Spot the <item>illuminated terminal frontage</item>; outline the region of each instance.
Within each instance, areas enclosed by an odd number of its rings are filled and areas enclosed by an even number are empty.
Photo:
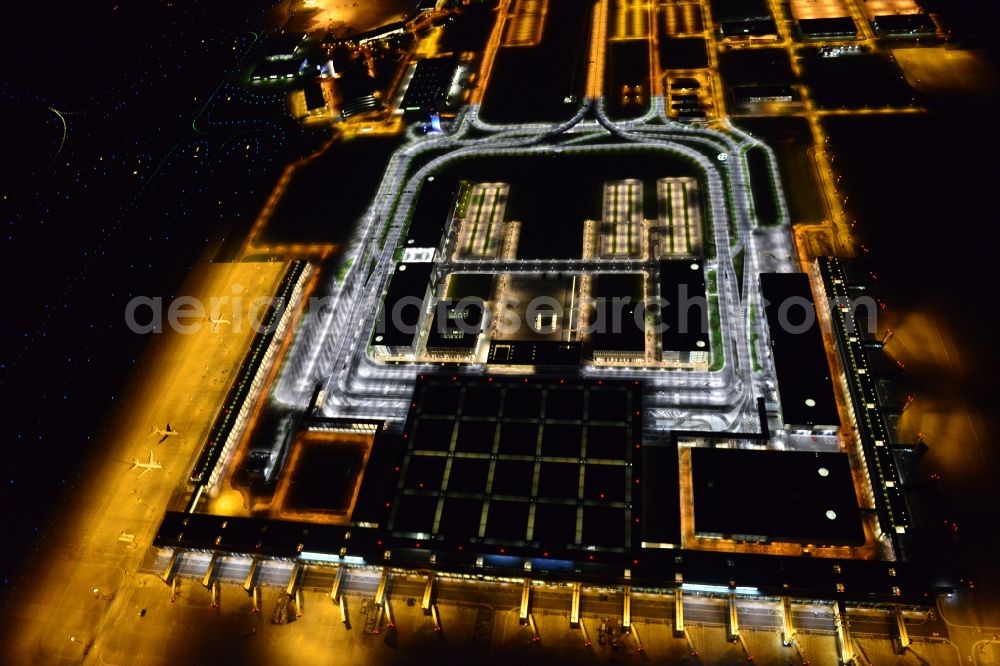
[[[846,454],[733,449],[731,436],[692,432],[661,438],[642,432],[642,384],[634,380],[585,380],[551,377],[463,377],[441,372],[419,377],[413,404],[401,433],[385,431],[378,424],[311,418],[303,425],[307,438],[321,431],[375,437],[358,490],[356,477],[345,479],[355,497],[348,520],[324,522],[177,512],[167,513],[154,542],[159,548],[279,560],[313,566],[371,567],[493,579],[529,578],[558,584],[579,581],[629,584],[663,591],[690,585],[722,593],[739,589],[741,594],[914,602],[928,588],[920,572],[903,564],[851,556],[865,541]],[[692,489],[696,535],[686,535],[681,502]],[[771,489],[746,501],[748,474],[756,474]],[[677,463],[684,456],[694,460],[692,484],[679,483],[691,470]],[[345,494],[326,476],[323,493],[331,497]],[[753,544],[757,552],[771,548],[773,555],[742,553],[740,544]],[[766,441],[766,434],[751,433],[757,443]]]
[[[777,180],[772,185],[778,222],[765,227],[755,217],[745,153],[768,148],[742,132],[660,126],[641,133],[580,118],[566,134],[525,142],[533,127],[503,131],[480,125],[488,140],[452,135],[413,140],[392,156],[376,203],[361,222],[337,279],[294,328],[255,342],[235,389],[190,476],[186,494],[172,503],[153,542],[168,573],[186,558],[214,555],[251,560],[249,591],[259,562],[272,560],[294,566],[294,577],[311,568],[354,567],[557,584],[581,582],[659,590],[920,605],[942,587],[919,554],[919,529],[910,523],[895,446],[846,327],[847,292],[832,260],[795,274],[787,215]],[[274,384],[265,396],[252,391],[256,359],[280,338],[291,339]],[[806,324],[789,315],[789,299],[816,312]],[[294,292],[306,267],[294,266],[279,289]],[[824,352],[823,334],[832,336],[840,364],[832,369]]]

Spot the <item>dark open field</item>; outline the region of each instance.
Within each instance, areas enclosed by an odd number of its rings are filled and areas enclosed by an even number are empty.
[[[651,90],[649,66],[649,45],[647,40],[631,40],[627,41],[609,41],[607,45],[607,65],[605,71],[605,82],[604,95],[608,116],[614,119],[633,118],[640,116],[648,110]]]
[[[821,221],[824,217],[823,202],[815,180],[809,152],[811,137],[806,120],[802,118],[786,117],[766,118],[741,118],[737,124],[771,147],[776,155],[784,192],[789,209],[792,223]]]
[[[829,58],[820,57],[815,51],[807,51],[802,60],[804,81],[809,87],[813,98],[818,107],[832,109],[845,108],[860,109],[910,105],[918,102],[917,95],[907,84],[899,67],[891,56],[882,53]]]
[[[349,236],[356,222],[366,211],[380,183],[389,158],[402,141],[397,137],[367,137],[338,141],[313,161],[297,170],[262,234],[262,240],[271,243],[294,242],[342,242]]]
[[[483,103],[482,116],[487,121],[501,123],[538,122],[563,120],[572,117],[581,102],[587,75],[587,56],[593,2],[589,0],[550,0],[541,44],[533,47],[502,47],[497,53]]]

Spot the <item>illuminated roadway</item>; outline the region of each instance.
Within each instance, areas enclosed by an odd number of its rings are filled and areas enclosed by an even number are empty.
[[[521,586],[518,581],[484,580],[473,581],[438,576],[435,583],[434,603],[484,604],[499,609],[514,609],[520,605]],[[741,598],[738,602],[739,626],[770,632],[780,631],[782,626],[781,605],[774,599]],[[725,594],[713,595],[688,593],[684,598],[684,619],[688,624],[724,626],[728,619]],[[799,631],[833,634],[835,630],[831,603],[816,602],[793,604],[793,626]],[[675,601],[672,594],[650,593],[632,589],[631,611],[634,618],[673,622]],[[615,618],[621,616],[622,592],[620,588],[583,586],[581,596],[581,613]],[[532,589],[532,612],[545,611],[568,614],[570,605],[570,589],[566,586],[535,585]],[[886,611],[851,609],[851,633],[891,637],[894,631]],[[381,577],[378,570],[348,567],[342,581],[342,592],[369,598],[374,597]],[[401,574],[394,571],[388,587],[389,597],[398,603],[405,598],[420,600],[423,596],[427,576],[415,573]],[[251,559],[243,557],[222,557],[217,564],[212,580],[242,586],[249,572]],[[263,560],[258,568],[257,584],[284,589],[289,582],[292,566],[287,562]],[[337,576],[337,568],[330,566],[312,566],[304,568],[299,587],[329,593]],[[907,614],[908,630],[914,636],[932,637],[947,634],[945,623],[938,618],[928,619],[927,614]],[[208,555],[186,553],[178,566],[177,574],[193,581],[202,579],[207,569]],[[161,557],[144,573],[155,574],[166,565],[166,558]]]
[[[434,370],[435,365],[415,363],[388,365],[370,359],[367,352],[368,336],[422,181],[455,160],[472,155],[478,157],[545,154],[555,151],[575,154],[629,152],[641,147],[679,156],[696,165],[706,182],[707,212],[717,256],[706,262],[706,270],[716,270],[720,325],[723,335],[721,368],[714,371],[682,371],[659,368],[584,368],[579,372],[588,377],[641,378],[646,385],[647,427],[664,430],[676,428],[748,431],[760,428],[755,399],[774,390],[773,370],[766,351],[763,317],[756,317],[756,372],[751,357],[751,309],[760,307],[755,277],[760,271],[777,269],[759,256],[757,241],[762,238],[770,255],[790,256],[787,212],[775,174],[772,152],[748,135],[729,127],[726,132],[676,123],[667,118],[663,98],[656,96],[643,118],[617,123],[606,118],[602,101],[585,100],[571,119],[559,124],[536,123],[498,126],[480,121],[477,106],[467,107],[454,123],[452,132],[433,135],[408,134],[410,142],[392,156],[372,207],[360,223],[346,255],[350,266],[341,283],[332,285],[323,316],[313,316],[303,327],[291,359],[281,379],[277,395],[284,402],[302,406],[317,384],[326,386],[324,412],[331,416],[385,419],[397,425],[404,419],[416,373]],[[746,173],[745,152],[754,145],[763,148],[772,162],[772,186],[778,194],[780,225],[764,230],[756,226]],[[633,270],[640,264],[635,260],[589,258],[580,260],[541,261],[509,259],[454,262],[449,267],[472,271]],[[744,250],[744,293],[740,295],[732,256]],[[612,135],[623,140],[620,144],[589,146],[585,142]],[[427,153],[438,154],[412,174],[409,167],[413,160]],[[456,372],[480,374],[484,366],[471,364]],[[597,120],[585,119],[591,110],[596,111]],[[470,137],[471,129],[488,136]]]

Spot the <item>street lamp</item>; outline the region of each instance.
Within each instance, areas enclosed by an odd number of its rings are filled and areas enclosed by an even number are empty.
[[[91,646],[91,642],[84,642],[77,638],[73,635],[70,635],[70,641],[81,644],[83,648],[83,654],[87,655]]]

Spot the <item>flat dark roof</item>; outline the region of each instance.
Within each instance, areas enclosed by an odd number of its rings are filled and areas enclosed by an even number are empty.
[[[765,303],[765,312],[770,335],[771,349],[776,371],[783,420],[786,426],[840,425],[839,417],[833,391],[830,370],[817,318],[808,276],[803,273],[761,273],[760,284]],[[813,322],[808,327],[804,326],[807,320]]]
[[[636,302],[626,303],[617,307],[611,298],[603,299],[598,299],[595,307],[598,318],[603,318],[603,322],[590,336],[593,352],[623,352],[638,353],[645,351],[645,332],[641,322],[637,323],[637,318],[643,316],[644,310]],[[620,326],[616,323],[616,319],[620,322]]]
[[[594,276],[594,285],[591,294],[595,301],[593,316],[590,324],[595,328],[589,337],[594,352],[608,351],[642,352],[645,348],[645,328],[642,320],[645,310],[642,306],[643,298],[643,273],[605,273]]]
[[[482,302],[463,302],[447,300],[442,300],[435,304],[433,318],[427,341],[427,350],[439,350],[470,351],[475,348],[482,327],[484,307]]]
[[[722,37],[739,37],[754,36],[758,37],[776,35],[777,31],[775,23],[772,18],[760,18],[746,20],[728,21],[722,22],[720,26]]]
[[[856,36],[858,32],[857,27],[852,18],[848,16],[842,17],[831,17],[823,18],[801,19],[796,22],[802,35],[807,38],[812,38],[832,36]]]
[[[793,100],[799,98],[792,86],[783,84],[776,84],[772,85],[742,85],[733,87],[733,94],[737,103],[745,103],[757,98],[789,98]]]
[[[920,13],[916,14],[875,16],[872,23],[877,34],[893,36],[924,35],[936,34],[936,26],[931,18],[927,14]]]
[[[315,81],[308,81],[303,89],[306,103],[306,108],[310,111],[316,109],[324,108],[326,105],[326,100],[321,85]]]
[[[683,100],[679,101],[673,102],[671,104],[672,109],[683,112],[686,111],[698,111],[702,109],[700,101],[695,100]]]
[[[642,480],[642,541],[647,543],[680,545],[681,541],[679,472],[678,448],[676,442],[671,441],[660,444],[644,446],[642,452],[643,475]]]
[[[661,303],[661,315],[664,329],[661,335],[663,351],[709,351],[710,336],[704,270],[699,260],[664,260],[659,262],[659,280]]]
[[[633,381],[583,380],[548,377],[471,377],[435,374],[419,376],[403,435],[406,447],[389,528],[397,538],[415,534],[431,535],[445,547],[484,542],[498,555],[501,547],[522,556],[585,559],[588,547],[620,553],[632,548],[632,502],[641,477],[641,385]],[[579,519],[583,532],[576,532]]]
[[[405,445],[400,435],[380,430],[374,438],[355,503],[351,519],[355,523],[362,522],[373,524],[383,524],[387,517],[385,502],[396,490],[398,475],[394,470],[401,464]]]
[[[576,366],[580,364],[582,356],[582,347],[580,342],[542,341],[495,341],[491,341],[488,359],[488,364],[507,365],[564,366]]]
[[[494,275],[490,273],[451,273],[449,277],[446,298],[456,300],[460,300],[464,298],[476,298],[486,301],[491,299]]]
[[[771,15],[766,0],[711,0],[712,17],[717,21],[724,22],[732,22],[747,21],[757,19],[769,19]]]
[[[454,206],[458,185],[454,178],[439,176],[429,176],[422,184],[410,223],[406,233],[405,247],[428,247],[437,248],[441,243],[444,231]]]
[[[691,448],[695,533],[701,535],[713,535],[742,540],[789,541],[819,545],[860,545],[865,541],[848,455],[836,452],[769,451],[708,448]]]
[[[423,263],[398,263],[390,279],[387,291],[371,338],[372,344],[383,345],[391,347],[412,345],[416,336],[421,309],[418,305],[422,303],[427,290],[433,267],[431,262]]]
[[[440,57],[418,61],[400,105],[404,110],[417,109],[439,109],[444,103],[458,60],[454,57]]]
[[[643,294],[643,273],[599,273],[593,277],[594,282],[592,292],[595,298],[627,297],[636,300],[641,299]]]
[[[349,66],[342,71],[336,80],[336,84],[344,100],[350,100],[372,94],[376,89],[375,81],[368,71],[363,61],[352,61]]]
[[[344,118],[363,113],[380,109],[384,106],[375,98],[376,84],[363,62],[359,60],[350,64],[335,81],[342,99],[340,106],[341,114]]]

